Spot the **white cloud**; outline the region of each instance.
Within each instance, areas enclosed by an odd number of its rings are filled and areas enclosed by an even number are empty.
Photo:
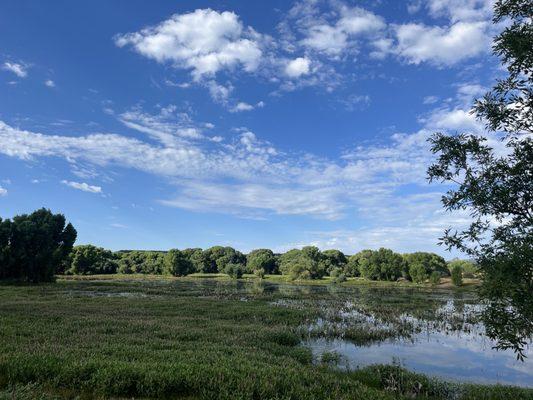
[[[211,97],[215,102],[223,105],[227,105],[230,97],[234,89],[233,85],[229,83],[225,86],[216,82],[212,80],[206,83],[206,85],[209,91]]]
[[[99,186],[93,186],[88,184],[84,182],[83,183],[71,181],[63,180],[62,179],[61,183],[78,190],[91,193],[102,193],[102,188]]]
[[[280,151],[245,128],[236,129],[234,134],[225,141],[220,137],[203,137],[198,139],[174,134],[186,124],[197,125],[178,113],[174,107],[161,108],[158,114],[151,115],[139,109],[116,115],[120,119],[137,125],[133,128],[147,135],[138,139],[112,134],[99,133],[82,136],[47,135],[16,129],[0,121],[0,153],[26,160],[42,157],[59,157],[68,160],[73,170],[120,167],[134,169],[166,178],[175,189],[175,194],[159,200],[166,205],[204,212],[222,212],[250,218],[266,218],[270,215],[306,215],[322,219],[336,220],[357,215],[364,220],[367,215],[365,231],[377,238],[379,229],[390,232],[401,232],[400,228],[424,231],[430,240],[436,241],[437,235],[429,237],[431,231],[442,233],[441,226],[432,228],[436,217],[433,213],[440,208],[437,194],[409,195],[404,202],[404,187],[411,193],[414,187],[423,192],[427,190],[426,170],[433,158],[426,139],[437,130],[472,129],[477,128],[467,112],[460,107],[463,102],[462,96],[477,90],[474,84],[458,85],[456,99],[431,111],[419,119],[424,128],[412,134],[395,133],[386,145],[363,145],[346,152],[337,160],[316,157],[311,154],[288,154]]]
[[[301,75],[305,75],[309,73],[310,69],[310,60],[304,57],[299,57],[288,62],[285,68],[285,74],[291,78],[297,78],[301,76]]]
[[[432,111],[427,117],[420,118],[420,122],[437,130],[458,131],[464,132],[471,131],[478,133],[483,130],[483,126],[480,122],[476,120],[475,116],[467,110],[457,108],[453,109],[445,108]]]
[[[434,17],[448,17],[452,22],[465,21],[472,21],[489,20],[492,15],[493,7],[495,0],[430,0],[425,4],[430,14]]]
[[[184,140],[200,139],[204,138],[201,128],[192,122],[187,113],[177,111],[177,107],[173,105],[160,108],[159,113],[155,115],[149,114],[144,112],[138,107],[123,113],[118,116],[119,120],[125,125],[130,128],[146,134],[162,143],[168,147],[178,147],[182,146]]]
[[[0,184],[0,197],[6,196],[8,193],[7,189],[3,188]]]
[[[459,22],[449,27],[429,26],[413,23],[395,26],[395,31],[397,42],[396,53],[410,64],[418,64],[428,62],[439,66],[446,65],[453,65],[463,60],[479,55],[489,49],[490,38],[487,34],[487,22]]]
[[[342,4],[337,13],[337,18],[330,22],[324,21],[318,17],[314,19],[307,19],[305,26],[301,26],[300,31],[306,36],[301,40],[301,44],[306,47],[331,56],[337,56],[346,51],[355,49],[357,45],[355,39],[361,36],[378,32],[386,27],[384,20],[380,17],[367,10],[357,7],[351,8]]]
[[[45,86],[52,88],[56,86],[54,81],[50,79],[49,79],[44,82]]]
[[[115,43],[120,47],[131,45],[138,53],[162,63],[169,62],[178,68],[190,69],[194,79],[199,80],[205,76],[212,76],[221,70],[230,69],[240,66],[247,72],[252,72],[256,70],[260,62],[262,54],[259,41],[259,35],[250,28],[244,28],[236,13],[225,11],[220,13],[210,9],[198,9],[191,13],[177,14],[153,27],[146,28],[138,32],[115,36]]]
[[[216,184],[186,183],[182,188],[181,194],[176,198],[169,200],[161,200],[161,204],[196,211],[213,211],[241,215],[248,218],[262,218],[269,213],[284,215],[310,215],[320,218],[334,220],[341,217],[344,206],[338,202],[336,191],[326,187],[302,190],[302,187],[289,188],[281,186],[258,184]]]
[[[20,78],[25,78],[27,75],[27,67],[25,64],[12,62],[5,62],[3,65],[3,69],[11,72],[18,76]]]
[[[429,96],[424,97],[423,102],[423,104],[429,105],[427,104],[433,104],[435,103],[440,99],[436,96],[431,95]]]
[[[254,106],[245,102],[239,102],[229,111],[234,112],[250,111],[253,110],[255,108]]]

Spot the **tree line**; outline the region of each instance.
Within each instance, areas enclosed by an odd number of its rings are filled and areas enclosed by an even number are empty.
[[[16,216],[12,219],[0,220],[0,279],[7,279],[34,282],[53,281],[56,274],[92,275],[97,274],[151,274],[185,276],[194,273],[224,273],[234,278],[240,278],[245,274],[254,274],[261,278],[268,274],[284,274],[291,280],[318,279],[329,276],[339,283],[350,277],[362,277],[372,280],[396,281],[401,279],[419,283],[427,281],[437,284],[442,276],[451,276],[455,284],[460,285],[464,275],[476,273],[476,266],[467,261],[456,260],[448,263],[439,255],[426,252],[400,254],[388,249],[364,250],[350,256],[338,250],[320,251],[317,247],[311,246],[290,250],[282,254],[275,254],[271,249],[257,249],[245,254],[231,247],[215,246],[204,250],[200,248],[174,249],[167,251],[148,251],[126,250],[115,252],[91,245],[73,246],[77,233],[73,226],[60,214],[52,214],[50,210],[41,209],[32,213]]]
[[[166,251],[122,251],[114,252],[91,245],[75,246],[59,273],[80,275],[103,274],[154,274],[178,276],[184,276],[194,273],[224,273],[234,278],[240,278],[245,274],[254,274],[262,279],[266,275],[279,274],[286,275],[291,280],[319,279],[329,275],[336,282],[343,282],[349,277],[361,277],[372,280],[396,281],[405,280],[420,283],[427,281],[437,285],[443,276],[451,276],[454,284],[461,285],[463,276],[473,276],[476,272],[475,265],[468,261],[458,260],[447,262],[437,254],[425,252],[417,252],[403,255],[384,248],[377,250],[363,250],[354,255],[348,256],[338,250],[320,251],[317,247],[307,246],[300,249],[294,249],[282,254],[275,254],[271,249],[256,249],[246,255],[231,247],[215,246],[204,250],[199,248],[173,249]]]

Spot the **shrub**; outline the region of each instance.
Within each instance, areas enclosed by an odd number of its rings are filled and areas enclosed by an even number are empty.
[[[439,272],[435,271],[433,271],[430,276],[429,279],[431,284],[434,285],[434,286],[439,284],[440,282],[441,275]]]
[[[229,276],[234,279],[238,279],[242,278],[244,271],[243,265],[239,264],[230,263],[225,266],[225,267],[223,271],[225,273]]]
[[[330,271],[330,275],[333,279],[332,282],[335,283],[341,283],[346,281],[347,280],[346,276],[341,268],[337,267],[338,268],[335,268]]]
[[[254,270],[253,271],[254,275],[256,275],[259,279],[263,279],[265,276],[265,270],[262,268],[258,268]]]
[[[412,281],[416,283],[420,283],[424,282],[427,278],[428,277],[425,266],[423,264],[419,263],[414,263],[409,266],[409,277],[410,275]]]
[[[461,286],[463,282],[462,270],[460,266],[457,265],[453,267],[451,271],[451,277],[453,285],[457,286]]]

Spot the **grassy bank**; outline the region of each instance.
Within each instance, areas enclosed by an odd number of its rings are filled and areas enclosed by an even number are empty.
[[[60,280],[55,284],[32,286],[0,285],[0,398],[145,397],[157,398],[224,399],[385,399],[418,397],[441,399],[449,398],[476,399],[532,399],[533,391],[500,386],[450,385],[393,367],[366,368],[355,372],[344,372],[313,362],[311,352],[299,344],[302,336],[300,327],[315,318],[320,311],[305,301],[315,294],[304,291],[281,293],[268,293],[253,285],[242,287],[237,281],[226,284],[198,278],[168,279],[149,277],[108,276],[105,280],[90,278]],[[282,298],[301,302],[299,307],[275,307],[271,304]],[[422,309],[424,298],[422,294],[402,306]],[[369,310],[382,308],[385,316],[384,301],[378,296],[368,304]]]

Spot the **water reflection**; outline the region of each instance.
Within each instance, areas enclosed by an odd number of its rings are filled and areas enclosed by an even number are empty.
[[[397,340],[375,343],[369,346],[358,346],[348,341],[340,339],[311,338],[305,342],[313,351],[314,355],[318,358],[325,352],[335,352],[341,355],[340,368],[352,369],[373,364],[387,364],[399,362],[404,367],[410,370],[432,376],[437,376],[445,379],[478,383],[507,384],[529,387],[533,387],[533,369],[527,360],[523,362],[517,361],[513,350],[497,351],[492,349],[495,343],[481,335],[463,333],[453,334],[445,334],[438,332],[419,334],[409,340]],[[533,355],[530,347],[526,352],[530,359]]]

